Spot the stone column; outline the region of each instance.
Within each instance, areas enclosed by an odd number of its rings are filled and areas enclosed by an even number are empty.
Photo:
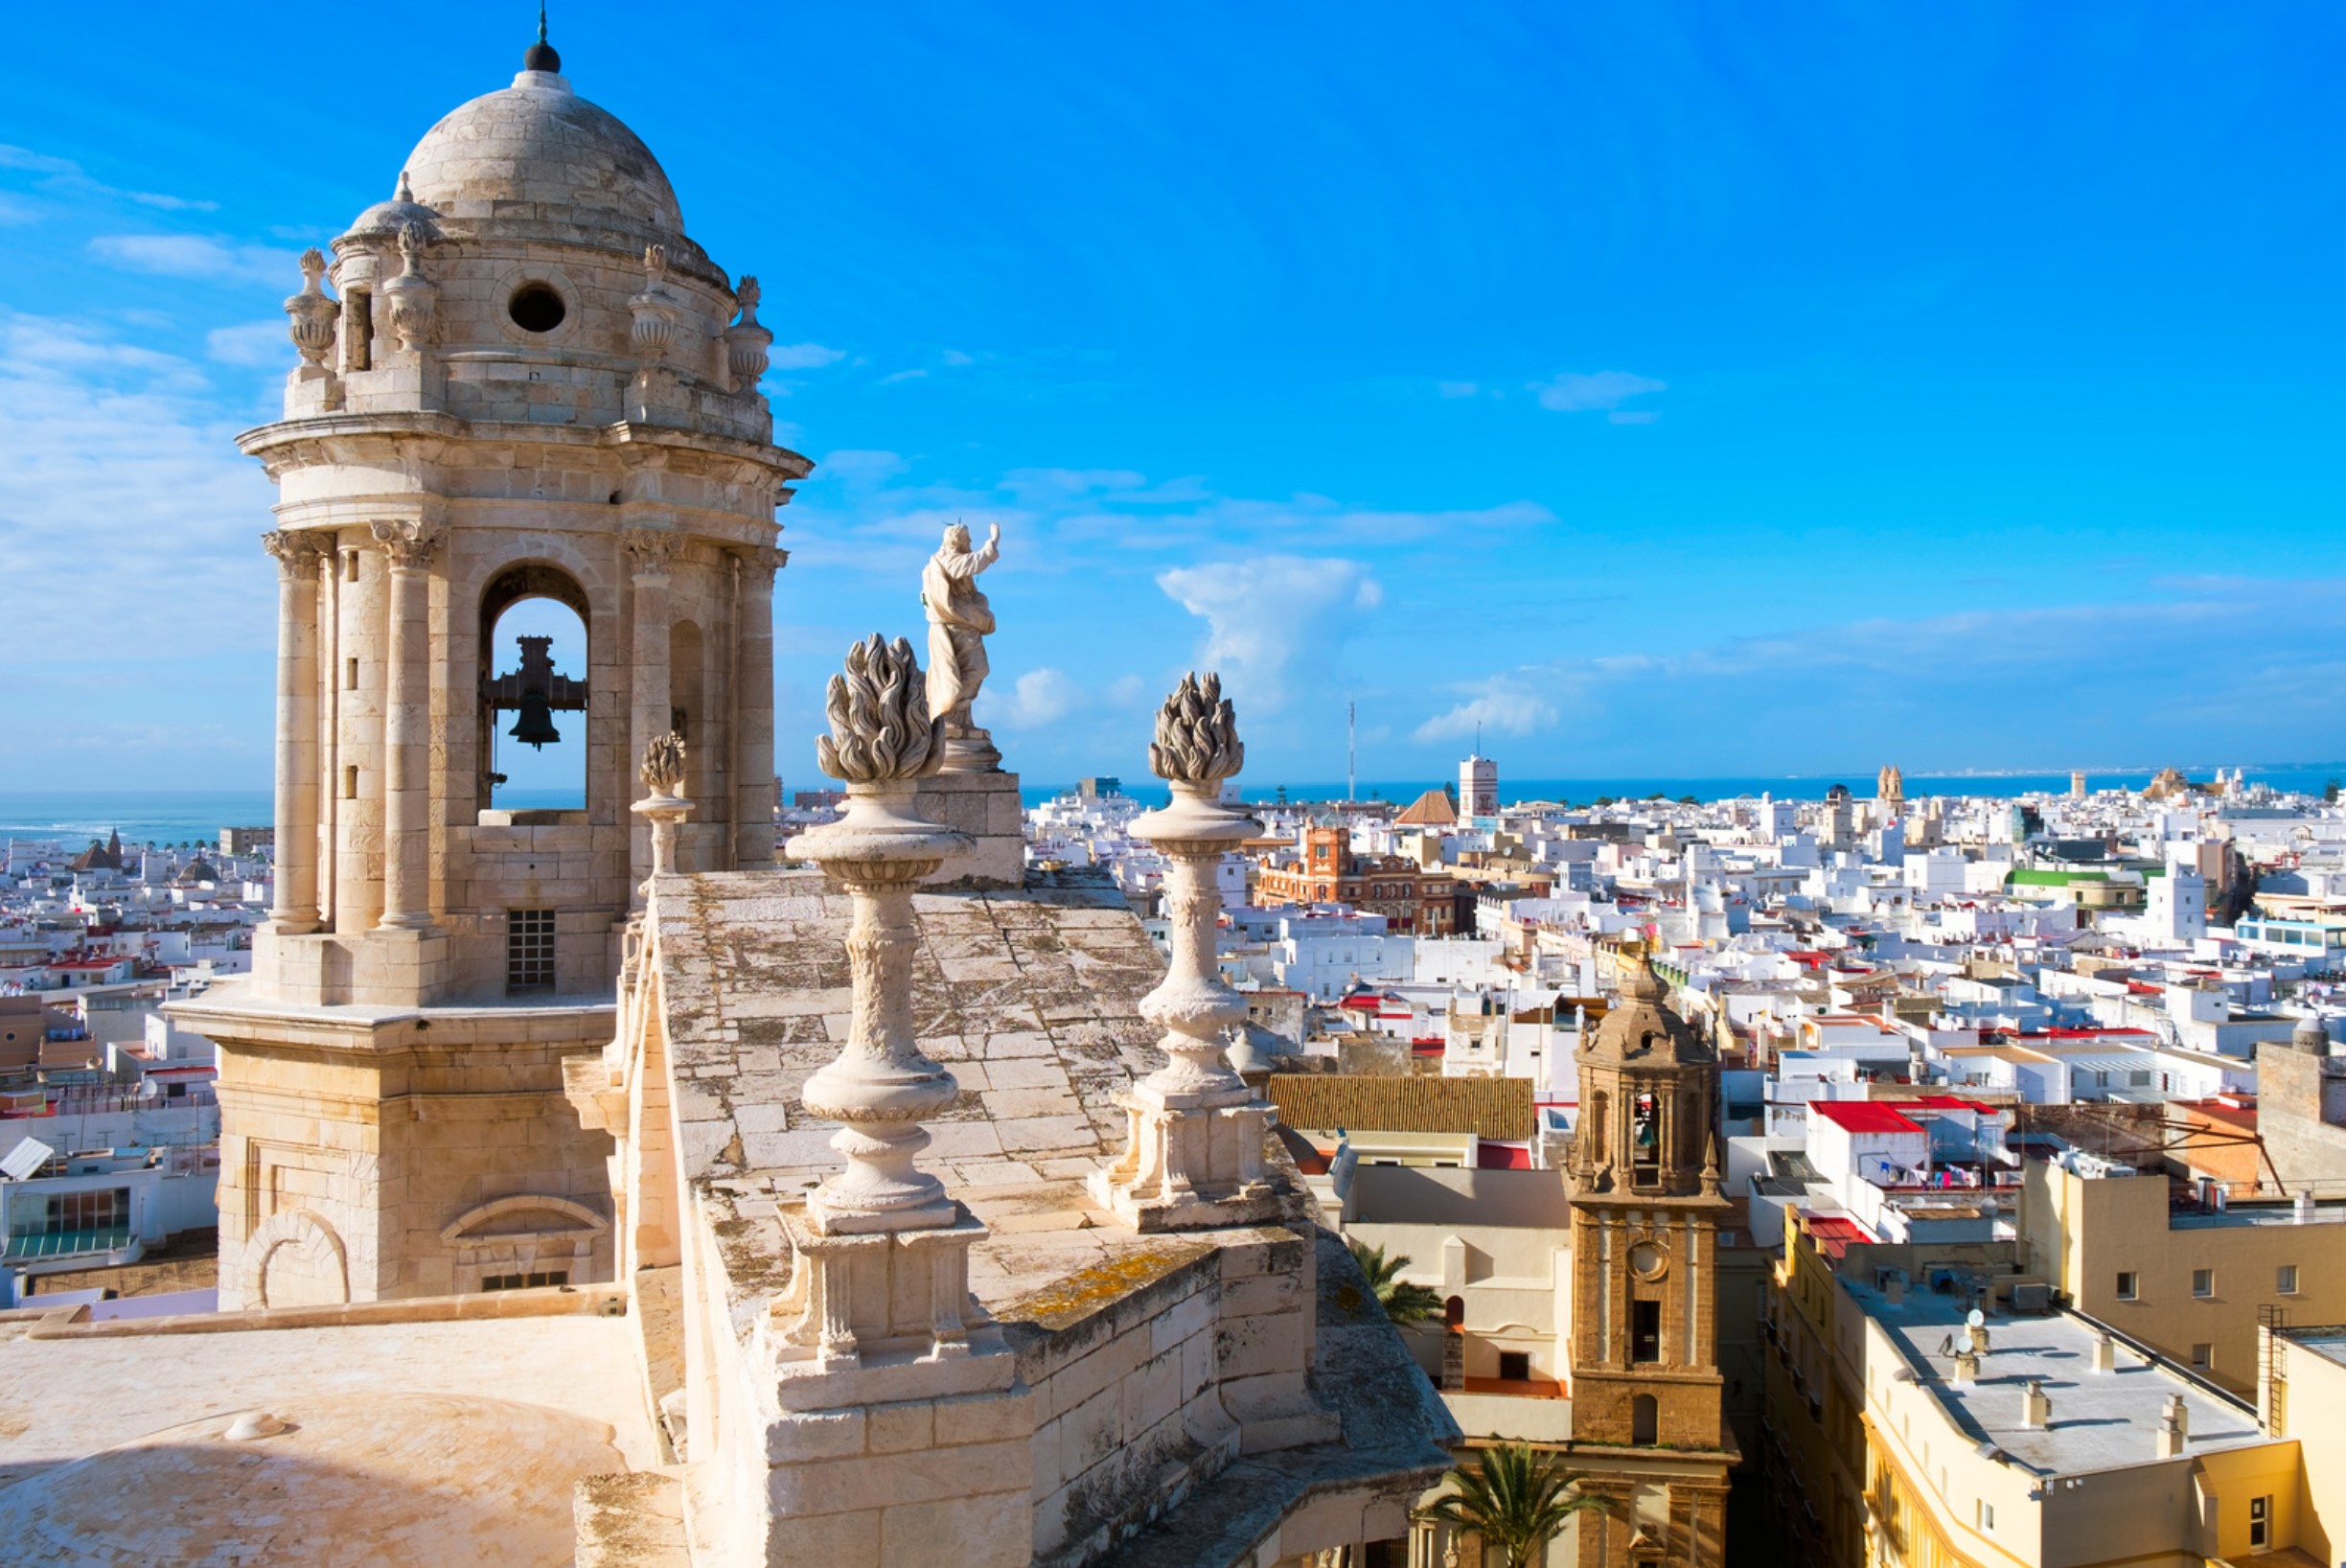
[[[317,629],[319,549],[311,538],[279,530],[264,536],[264,546],[277,559],[280,570],[280,614],[277,675],[274,803],[274,894],[269,918],[271,929],[282,935],[314,932],[319,924],[317,815],[318,806]]]
[[[622,536],[622,545],[631,562],[633,591],[630,755],[642,757],[655,740],[669,733],[673,726],[669,658],[670,621],[669,565],[682,542],[680,536],[663,529],[631,529]],[[649,824],[631,837],[630,875],[635,908],[642,905],[641,885],[652,869]]]
[[[1191,674],[1162,706],[1151,753],[1152,769],[1173,787],[1170,806],[1136,819],[1129,831],[1167,856],[1165,879],[1172,951],[1167,977],[1138,1006],[1143,1017],[1166,1029],[1160,1043],[1168,1062],[1120,1099],[1128,1114],[1129,1145],[1116,1164],[1092,1176],[1093,1195],[1143,1231],[1266,1223],[1277,1215],[1277,1198],[1264,1176],[1263,1143],[1274,1113],[1223,1059],[1223,1035],[1245,1020],[1245,1002],[1219,978],[1215,940],[1221,900],[1214,873],[1223,853],[1262,831],[1257,822],[1218,803],[1222,782],[1239,772],[1244,758],[1230,703],[1220,696],[1219,676]]]
[[[384,745],[384,907],[380,929],[427,930],[432,927],[428,882],[430,749],[429,727],[429,683],[425,666],[428,651],[428,564],[445,531],[438,525],[415,519],[373,522],[372,532],[386,553],[390,580],[386,621]]]
[[[741,589],[737,632],[740,654],[734,715],[736,744],[732,773],[735,791],[736,865],[743,867],[771,865],[774,852],[774,802],[772,591],[775,571],[788,561],[786,550],[759,547],[741,551]]]
[[[943,760],[943,727],[929,716],[924,684],[910,646],[874,636],[849,650],[844,675],[832,677],[826,704],[832,732],[816,743],[821,768],[846,783],[850,801],[842,819],[794,839],[791,855],[816,861],[851,894],[855,915],[846,945],[852,970],[850,1032],[838,1056],[808,1079],[801,1094],[805,1111],[844,1124],[831,1143],[846,1164],[783,1219],[804,1268],[796,1322],[784,1335],[802,1375],[860,1365],[864,1347],[920,1342],[931,1359],[971,1354],[972,1327],[984,1324],[967,1290],[967,1250],[985,1231],[914,1159],[931,1140],[920,1121],[951,1105],[958,1091],[954,1075],[920,1051],[912,1016],[912,968],[917,942],[911,893],[921,878],[969,841],[911,815],[918,781]]]

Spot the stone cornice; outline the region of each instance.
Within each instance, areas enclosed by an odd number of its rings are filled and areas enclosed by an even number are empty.
[[[473,422],[441,411],[389,410],[364,413],[335,413],[277,422],[248,429],[236,437],[240,450],[264,462],[274,478],[289,468],[336,462],[343,459],[324,450],[327,443],[354,445],[362,452],[378,443],[387,455],[417,442],[566,446],[613,450],[626,460],[688,451],[741,466],[737,483],[789,483],[813,472],[813,460],[778,446],[678,427],[617,422],[604,426],[546,425],[522,422]],[[777,504],[787,503],[788,491],[777,494]]]

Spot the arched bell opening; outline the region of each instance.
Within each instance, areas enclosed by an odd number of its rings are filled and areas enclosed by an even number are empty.
[[[566,572],[540,563],[510,566],[489,583],[480,601],[478,754],[482,760],[476,804],[480,810],[581,813],[588,806],[588,722],[589,609],[586,593]]]

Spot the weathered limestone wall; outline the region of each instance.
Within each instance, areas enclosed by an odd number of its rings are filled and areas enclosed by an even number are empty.
[[[561,1270],[574,1285],[612,1277],[607,1137],[584,1130],[563,1095],[564,1060],[600,1046],[610,1009],[511,1009],[354,1020],[319,1013],[298,1024],[237,1014],[221,1002],[202,1026],[221,1044],[222,1170],[219,1190],[222,1308],[400,1299],[481,1289],[484,1276]]]

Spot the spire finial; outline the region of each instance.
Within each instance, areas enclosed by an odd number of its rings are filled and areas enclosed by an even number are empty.
[[[545,5],[541,0],[537,37],[525,54],[524,70],[557,74],[561,71],[561,57],[548,41]]]

